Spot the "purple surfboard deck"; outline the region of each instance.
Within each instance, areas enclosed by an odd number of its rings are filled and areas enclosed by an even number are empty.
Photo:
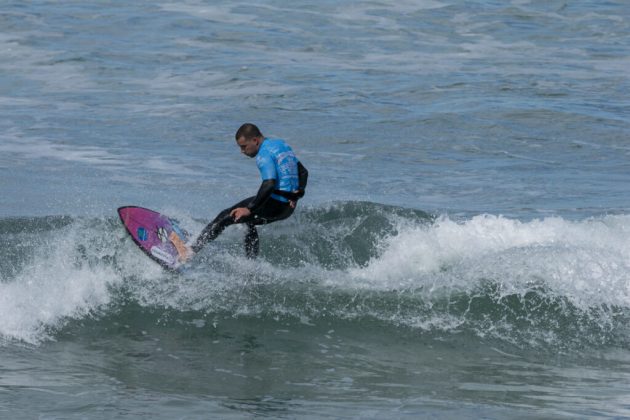
[[[180,229],[174,221],[166,216],[152,210],[140,207],[132,206],[127,206],[118,208],[118,213],[123,224],[135,243],[152,259],[157,262],[165,268],[171,270],[175,270],[182,265],[180,254],[181,249],[181,244],[186,242],[188,238],[185,232]],[[176,245],[180,246],[179,252]]]

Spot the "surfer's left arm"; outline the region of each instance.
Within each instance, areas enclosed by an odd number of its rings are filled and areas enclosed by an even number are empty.
[[[246,217],[250,215],[270,198],[272,193],[274,192],[276,183],[275,179],[267,179],[262,182],[257,194],[253,200],[249,203],[247,207],[243,207],[237,208],[231,211],[230,215],[237,221],[243,217]]]

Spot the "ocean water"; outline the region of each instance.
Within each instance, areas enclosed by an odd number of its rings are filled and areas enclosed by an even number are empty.
[[[4,0],[0,12],[0,417],[10,419],[386,418],[621,418],[630,416],[630,11],[625,1],[436,0],[312,1],[30,1]],[[254,162],[241,155],[232,138],[242,122],[255,122],[266,135],[286,138],[310,172],[308,192],[291,219],[260,228],[261,256],[252,262],[242,255],[242,227],[231,227],[181,274],[166,273],[137,249],[120,224],[115,209],[128,204],[148,207],[174,216],[190,233],[197,233],[222,209],[256,192],[260,180]]]

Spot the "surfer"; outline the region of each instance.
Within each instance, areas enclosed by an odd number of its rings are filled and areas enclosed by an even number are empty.
[[[242,153],[249,157],[256,158],[256,163],[261,175],[262,182],[256,195],[245,199],[219,213],[215,219],[205,227],[199,236],[191,247],[192,252],[197,253],[209,242],[217,238],[225,228],[233,224],[242,223],[248,225],[245,237],[245,252],[248,258],[255,258],[259,251],[259,239],[256,226],[285,219],[292,215],[296,207],[297,201],[304,196],[308,175],[307,169],[301,164],[288,144],[283,139],[273,139],[264,137],[258,127],[250,123],[246,123],[239,128],[235,136],[236,142]]]

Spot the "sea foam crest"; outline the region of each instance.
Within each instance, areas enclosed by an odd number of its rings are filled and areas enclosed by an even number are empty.
[[[431,225],[401,226],[396,234],[383,239],[380,244],[382,251],[364,267],[349,270],[356,285],[371,288],[383,288],[454,287],[466,291],[479,286],[481,281],[492,281],[500,283],[507,293],[518,293],[530,288],[532,283],[541,284],[581,305],[611,304],[630,307],[630,216],[607,216],[579,221],[571,221],[558,217],[553,217],[525,222],[486,214],[463,221],[457,221],[445,216],[439,218]]]
[[[85,244],[98,242],[104,235],[97,235],[82,223],[76,222],[69,226],[38,237],[32,254],[14,278],[3,280],[0,284],[0,337],[9,340],[16,340],[32,344],[36,344],[53,337],[52,332],[64,325],[67,320],[80,318],[95,312],[109,303],[111,298],[110,287],[123,279],[115,271],[115,267],[105,264],[93,265],[88,263],[86,259],[102,257],[103,250],[96,246],[91,248]]]
[[[630,216],[606,216],[579,221],[572,221],[557,217],[522,222],[500,216],[480,215],[466,220],[457,220],[444,216],[432,221],[394,216],[397,226],[378,241],[375,255],[365,264],[350,263],[344,267],[330,268],[297,249],[296,253],[308,258],[304,262],[287,265],[274,263],[263,256],[257,261],[248,261],[237,251],[216,247],[203,255],[191,271],[172,277],[134,247],[116,220],[75,220],[67,226],[38,235],[32,253],[11,276],[0,281],[0,338],[36,344],[50,338],[70,320],[114,310],[121,289],[139,305],[206,312],[227,311],[235,314],[274,312],[313,316],[330,313],[344,318],[369,314],[383,320],[396,319],[406,325],[447,320],[453,315],[458,323],[466,321],[465,313],[445,313],[432,307],[462,296],[467,303],[478,297],[498,302],[505,296],[523,296],[533,291],[549,302],[565,302],[582,311],[611,307],[630,308]],[[228,245],[237,238],[240,246],[240,231],[224,237]],[[22,238],[26,247],[33,237],[28,234]],[[200,225],[188,221],[184,225],[197,229]],[[341,222],[339,229],[345,232],[346,225]]]

